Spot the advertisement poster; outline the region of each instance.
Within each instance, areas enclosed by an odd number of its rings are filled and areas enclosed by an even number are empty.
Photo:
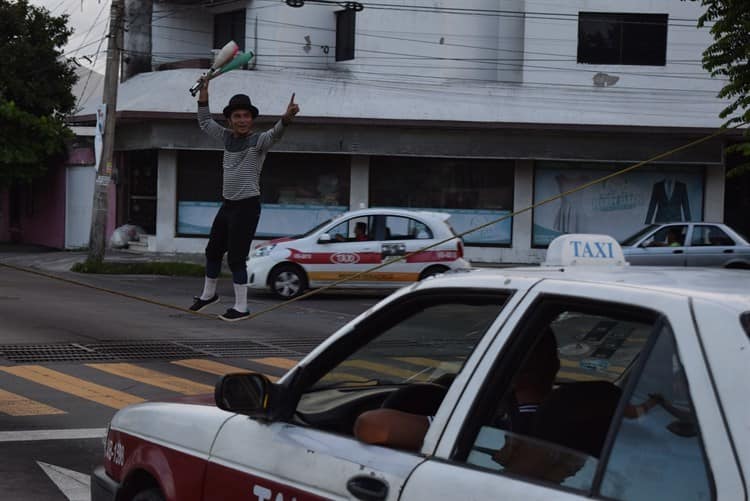
[[[302,234],[323,222],[339,215],[348,210],[347,206],[336,206],[289,204],[263,204],[259,224],[255,234],[259,238],[272,238]],[[214,218],[220,206],[220,202],[186,201],[178,202],[177,233],[183,235],[208,236]]]
[[[704,167],[700,166],[660,166],[646,167],[611,179],[553,201],[534,209],[533,246],[545,246],[557,236],[567,233],[594,233],[609,234],[619,241],[633,234],[648,224],[666,222],[699,221],[703,218]],[[535,171],[534,204],[612,173],[624,166],[597,164],[574,164],[558,162],[538,162]]]

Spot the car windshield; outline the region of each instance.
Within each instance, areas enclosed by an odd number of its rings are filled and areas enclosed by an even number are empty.
[[[651,224],[638,231],[638,232],[626,238],[621,240],[620,243],[623,246],[632,246],[644,236],[652,231],[660,225]]]
[[[335,387],[356,387],[376,385],[398,385],[416,382],[431,382],[443,377],[450,377],[456,374],[502,308],[505,297],[495,297],[483,304],[463,304],[459,302],[432,305],[418,311],[392,326],[375,339],[351,355],[318,381],[310,390],[318,391]]]
[[[334,219],[327,219],[306,232],[300,235],[295,236],[294,238],[303,238],[311,235],[332,221]]]

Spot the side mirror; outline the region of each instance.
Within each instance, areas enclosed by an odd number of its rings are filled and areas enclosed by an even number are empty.
[[[215,403],[220,409],[254,417],[267,417],[270,406],[271,395],[273,391],[273,384],[265,375],[256,373],[233,373],[222,376],[216,384],[214,393]]]
[[[318,243],[322,244],[329,243],[333,240],[332,239],[331,235],[327,233],[324,233],[320,235],[318,239]]]

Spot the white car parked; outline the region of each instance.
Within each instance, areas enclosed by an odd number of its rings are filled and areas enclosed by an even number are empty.
[[[449,214],[431,212],[373,208],[348,212],[319,226],[299,237],[277,239],[254,249],[247,263],[248,287],[254,289],[269,289],[281,298],[294,298],[309,288],[320,287],[365,271],[394,257],[407,255],[441,241],[446,242],[429,250],[415,254],[381,269],[361,275],[349,282],[343,283],[340,287],[397,288],[418,280],[453,269],[470,268],[470,264],[463,257],[463,243],[455,234],[448,223]]]
[[[550,243],[546,266],[453,273],[415,283],[397,292],[354,319],[311,352],[276,383],[257,373],[227,374],[217,383],[213,406],[199,397],[190,402],[143,403],[120,410],[112,419],[102,466],[93,473],[92,500],[145,501],[248,499],[261,501],[343,499],[396,501],[511,500],[747,500],[750,475],[750,406],[747,401],[750,372],[750,275],[730,270],[627,266],[617,241],[601,235],[565,235]],[[383,429],[393,420],[424,423],[421,431],[390,427],[414,442],[413,448],[395,446],[389,433],[364,434],[363,420]],[[531,398],[530,380],[546,391]]]

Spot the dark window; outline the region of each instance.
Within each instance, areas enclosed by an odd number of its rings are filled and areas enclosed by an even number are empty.
[[[238,45],[240,49],[244,51],[245,45],[245,9],[218,14],[214,16],[214,49],[220,49],[229,41],[234,40]]]
[[[335,12],[336,16],[336,61],[354,60],[355,42],[355,29],[356,11],[352,9],[343,10]]]
[[[510,214],[513,207],[514,165],[512,161],[502,160],[479,160],[436,158],[390,157],[371,157],[370,170],[370,206],[375,207],[394,207],[445,212],[451,215],[450,224],[456,232],[461,233]],[[468,245],[509,245],[511,241],[511,218],[463,236]]]
[[[664,66],[666,62],[666,51],[668,14],[636,14],[614,13],[580,12],[579,17],[578,45],[577,62],[591,64],[611,64]]]

